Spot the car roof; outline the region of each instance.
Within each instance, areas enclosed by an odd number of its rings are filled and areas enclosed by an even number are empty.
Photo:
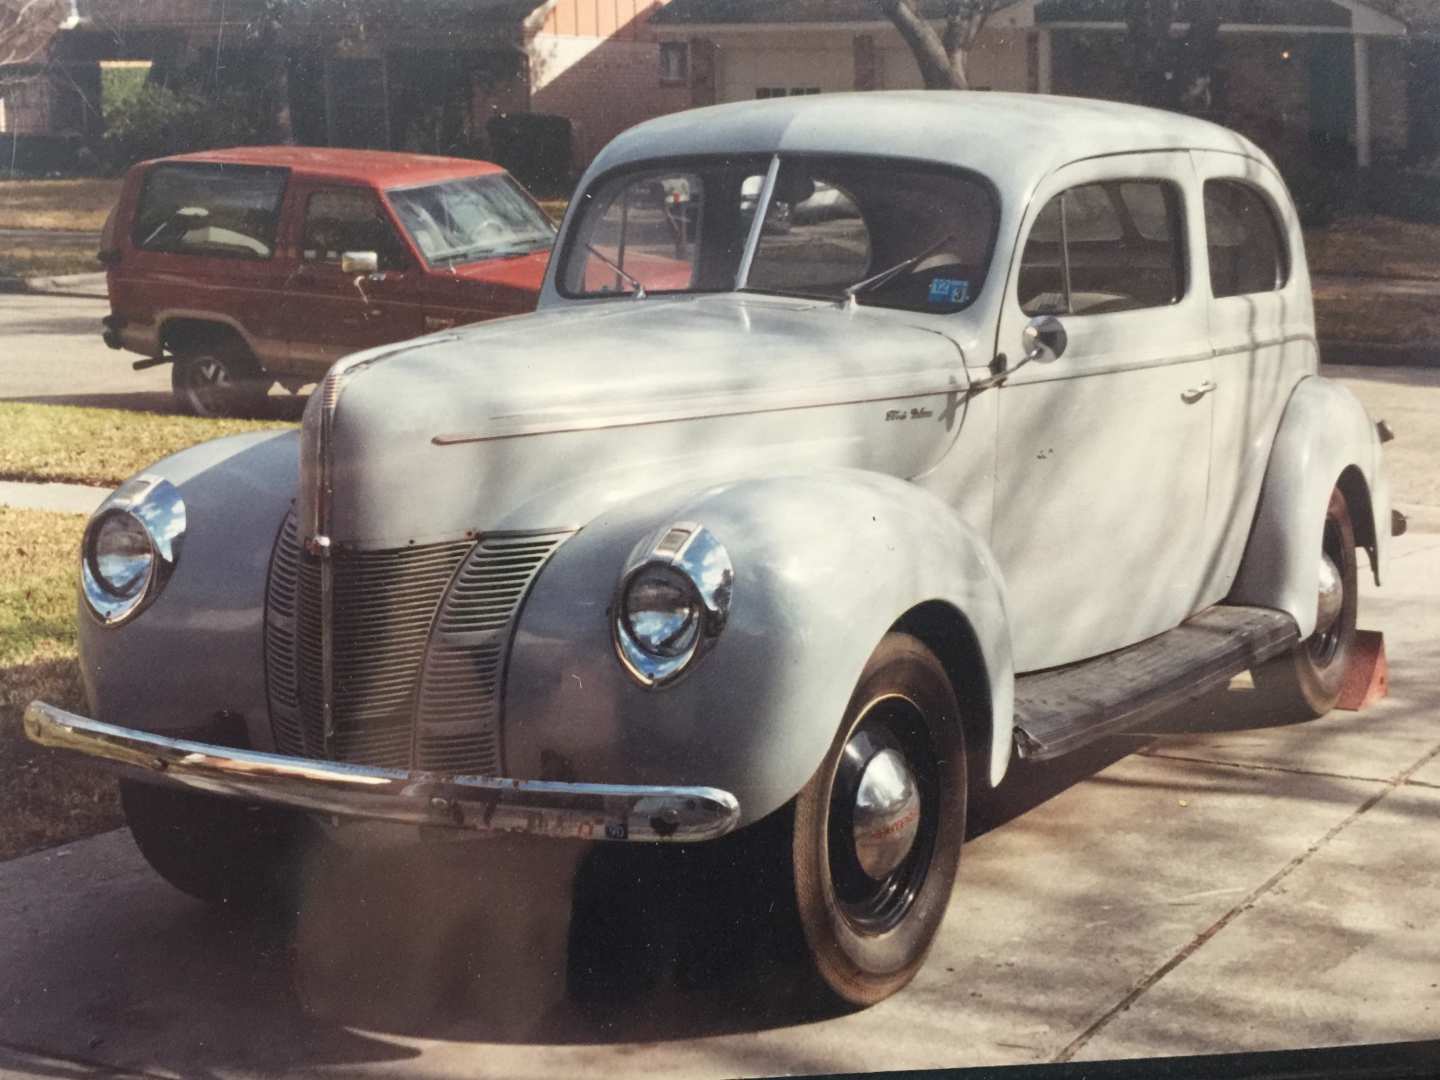
[[[1006,192],[1028,191],[1053,170],[1076,160],[1118,153],[1186,149],[1218,150],[1267,161],[1266,155],[1241,134],[1211,123],[1177,113],[1100,100],[1034,94],[969,91],[885,91],[808,95],[733,103],[673,114],[640,124],[614,139],[591,166],[591,175],[640,160],[711,153],[822,153],[894,156],[966,167],[986,175]]]
[[[504,172],[500,166],[479,160],[382,151],[291,146],[256,146],[202,151],[163,158],[146,163],[150,165],[172,162],[282,167],[290,170],[293,175],[326,180],[361,181],[368,185],[383,188],[399,187],[454,178]]]

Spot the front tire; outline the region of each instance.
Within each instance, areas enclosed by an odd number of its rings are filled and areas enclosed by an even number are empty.
[[[1264,664],[1253,672],[1255,685],[1276,712],[1302,720],[1324,717],[1337,703],[1352,653],[1356,630],[1358,601],[1356,552],[1353,525],[1344,493],[1337,486],[1332,492],[1326,512],[1319,569],[1320,581],[1316,630],[1290,652]]]
[[[281,896],[290,888],[298,837],[297,818],[281,810],[134,781],[120,781],[122,807],[135,843],[150,866],[175,888],[209,904],[250,908],[268,899]]]
[[[857,1008],[877,1003],[905,986],[920,969],[948,907],[965,831],[967,769],[959,709],[951,683],[935,655],[913,636],[893,632],[884,638],[863,671],[831,749],[820,768],[795,801],[792,834],[792,867],[796,904],[814,976],[842,1003]]]
[[[176,350],[171,372],[172,392],[179,410],[201,417],[250,417],[255,415],[265,402],[271,380],[264,375],[259,364],[241,342],[232,338],[219,337],[181,347]]]

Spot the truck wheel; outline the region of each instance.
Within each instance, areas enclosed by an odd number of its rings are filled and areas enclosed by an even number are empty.
[[[207,903],[250,907],[269,899],[282,897],[290,886],[298,835],[296,818],[280,810],[133,781],[120,781],[122,807],[135,843],[150,866],[175,888]]]
[[[1327,508],[1319,567],[1318,613],[1315,631],[1287,654],[1270,661],[1253,671],[1256,688],[1265,695],[1277,712],[1299,718],[1318,718],[1329,712],[1338,700],[1352,651],[1356,629],[1358,596],[1356,553],[1353,526],[1345,497],[1338,487],[1333,490]]]
[[[222,337],[185,345],[176,349],[172,370],[172,390],[178,407],[183,411],[202,417],[236,417],[253,416],[264,403],[271,381],[243,344],[235,339]]]
[[[791,856],[796,906],[814,974],[844,1005],[868,1007],[904,987],[920,969],[947,909],[965,832],[967,768],[959,710],[952,686],[940,662],[916,637],[893,632],[882,640],[862,674],[830,752],[794,804]]]

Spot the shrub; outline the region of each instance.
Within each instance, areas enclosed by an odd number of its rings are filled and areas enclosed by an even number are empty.
[[[106,159],[111,168],[118,171],[138,161],[178,153],[246,143],[254,140],[256,118],[247,115],[243,101],[236,96],[223,97],[217,101],[188,90],[173,90],[157,84],[148,83],[115,102],[108,116],[104,140]]]

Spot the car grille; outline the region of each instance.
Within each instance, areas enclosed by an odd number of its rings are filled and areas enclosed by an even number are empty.
[[[294,514],[283,525],[273,553],[267,592],[265,652],[272,727],[280,753],[389,767],[496,775],[501,765],[500,720],[504,664],[513,625],[528,586],[565,534],[523,537],[498,536],[368,552],[338,552],[334,557],[331,641],[333,738],[328,754],[325,744],[321,562],[303,551]]]

